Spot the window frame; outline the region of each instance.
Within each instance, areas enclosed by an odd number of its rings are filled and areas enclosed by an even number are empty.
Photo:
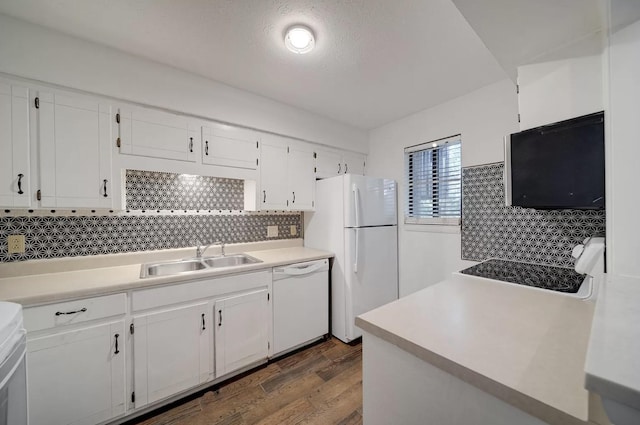
[[[461,134],[451,136],[434,140],[428,142],[410,146],[404,148],[404,179],[406,187],[404,203],[404,223],[410,225],[430,225],[461,226],[462,204],[462,138]],[[413,192],[415,185],[411,184],[413,171],[411,170],[413,157],[411,155],[417,152],[432,151],[441,152],[447,144],[454,144],[459,146],[460,164],[460,173],[459,177],[460,193],[460,200],[458,212],[459,216],[421,216],[409,215],[409,206],[412,198],[415,202]],[[438,195],[440,182],[436,181],[440,171],[441,173],[438,156],[434,156],[432,165],[436,165],[437,167],[432,168],[431,174],[432,188],[431,186],[433,204],[439,205],[441,200]]]

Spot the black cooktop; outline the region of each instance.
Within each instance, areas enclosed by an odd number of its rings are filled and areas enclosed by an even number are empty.
[[[530,264],[504,260],[493,259],[460,271],[464,274],[476,276],[546,289],[567,293],[577,293],[586,275],[579,274],[572,269],[551,266]]]

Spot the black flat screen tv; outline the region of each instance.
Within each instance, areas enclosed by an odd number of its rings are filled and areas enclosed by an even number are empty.
[[[605,209],[605,154],[604,131],[604,112],[599,112],[511,134],[506,140],[505,153],[505,186],[507,205],[518,206],[537,209]]]

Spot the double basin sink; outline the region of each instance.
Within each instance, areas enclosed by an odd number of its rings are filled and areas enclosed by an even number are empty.
[[[140,278],[176,275],[203,270],[239,266],[248,264],[261,263],[262,261],[245,254],[235,254],[231,255],[198,258],[190,258],[181,260],[155,263],[142,264]]]

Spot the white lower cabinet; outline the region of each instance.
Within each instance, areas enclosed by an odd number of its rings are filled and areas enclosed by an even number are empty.
[[[192,281],[136,290],[129,292],[26,308],[24,312],[25,326],[28,332],[27,354],[30,425],[94,425],[104,423],[160,406],[164,401],[194,389],[203,388],[209,383],[226,379],[268,359],[273,350],[272,269]],[[283,339],[279,351],[327,333],[327,287],[326,266],[320,274],[299,276],[304,265],[296,265],[295,275],[300,279],[278,278],[279,300],[279,336],[290,332],[292,336]]]
[[[215,301],[214,307],[215,321],[215,362],[216,376],[219,377],[249,365],[267,357],[269,349],[269,316],[270,295],[268,289],[264,289],[233,296]]]
[[[29,340],[27,346],[28,383],[29,397],[29,425],[97,424],[125,413],[125,369],[124,320],[117,321],[84,327],[35,338]]]
[[[210,321],[206,302],[196,304],[157,311],[133,317],[133,352],[135,407],[138,408],[170,396],[207,381],[210,376],[209,337]]]

